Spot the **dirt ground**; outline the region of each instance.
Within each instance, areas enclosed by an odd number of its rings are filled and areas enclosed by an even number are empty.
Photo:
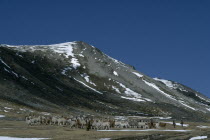
[[[0,136],[7,136],[24,138],[51,138],[54,140],[99,140],[102,138],[110,138],[113,140],[151,140],[184,140],[188,140],[192,137],[199,136],[208,136],[208,139],[210,139],[210,128],[198,128],[197,126],[201,125],[206,126],[210,126],[210,123],[197,123],[187,122],[185,123],[190,125],[188,127],[184,127],[178,126],[174,129],[171,124],[167,124],[165,128],[161,128],[160,131],[148,131],[143,132],[139,131],[130,131],[126,132],[122,131],[103,132],[94,130],[88,131],[84,129],[72,129],[68,127],[62,126],[49,126],[43,125],[39,126],[27,126],[27,124],[23,121],[16,121],[0,120]],[[161,131],[162,130],[190,130],[192,131],[182,132],[171,132]]]

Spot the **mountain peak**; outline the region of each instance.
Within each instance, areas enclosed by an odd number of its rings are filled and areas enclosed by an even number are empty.
[[[210,113],[209,99],[201,94],[187,87],[176,82],[171,81],[158,78],[152,78],[142,73],[137,71],[132,67],[117,60],[105,54],[98,49],[82,41],[75,41],[49,45],[29,45],[13,46],[9,45],[0,47],[0,77],[4,77],[1,79],[6,79],[6,84],[2,84],[5,86],[10,85],[14,85],[13,90],[9,90],[10,87],[3,87],[2,91],[8,89],[6,94],[1,95],[0,97],[9,98],[36,108],[40,106],[32,102],[34,101],[28,102],[18,96],[22,97],[22,94],[27,97],[32,96],[37,103],[37,97],[42,101],[50,102],[59,106],[72,106],[76,108],[79,106],[91,110],[99,110],[104,109],[111,114],[116,113],[135,114],[166,115],[170,114],[175,116],[177,111],[182,113],[182,115],[188,116],[194,112],[203,113],[206,115]],[[23,89],[23,91],[16,91],[16,89]],[[0,79],[0,82],[5,83],[5,81]]]

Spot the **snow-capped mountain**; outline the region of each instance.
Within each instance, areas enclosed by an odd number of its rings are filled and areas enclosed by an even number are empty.
[[[98,49],[81,41],[63,43],[51,45],[19,46],[1,45],[0,50],[0,98],[8,101],[42,110],[46,110],[50,111],[64,109],[70,112],[94,112],[112,115],[134,115],[167,116],[177,117],[178,112],[180,116],[194,119],[206,119],[210,113],[210,99],[198,92],[181,84],[171,81],[158,78],[152,78],[140,72],[136,71],[134,67],[123,63],[106,55]]]

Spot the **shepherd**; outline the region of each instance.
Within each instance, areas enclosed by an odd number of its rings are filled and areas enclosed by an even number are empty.
[[[183,126],[184,123],[182,119],[181,122],[182,123],[180,123],[183,128]]]
[[[174,121],[173,119],[173,123],[174,129],[176,126],[175,119]]]
[[[91,127],[91,121],[89,119],[86,124],[86,131],[89,131]]]

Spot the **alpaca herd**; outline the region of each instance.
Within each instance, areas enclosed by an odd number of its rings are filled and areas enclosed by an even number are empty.
[[[156,120],[148,119],[135,119],[121,120],[117,120],[108,118],[104,119],[98,118],[80,117],[76,116],[78,117],[71,116],[67,117],[60,116],[62,117],[52,116],[54,117],[48,116],[26,116],[25,119],[26,123],[31,126],[38,125],[49,125],[66,126],[72,128],[78,128],[83,129],[85,128],[89,130],[90,129],[94,129],[98,130],[114,128],[137,128],[146,129],[162,127],[162,126],[165,127],[165,124],[161,123]]]

